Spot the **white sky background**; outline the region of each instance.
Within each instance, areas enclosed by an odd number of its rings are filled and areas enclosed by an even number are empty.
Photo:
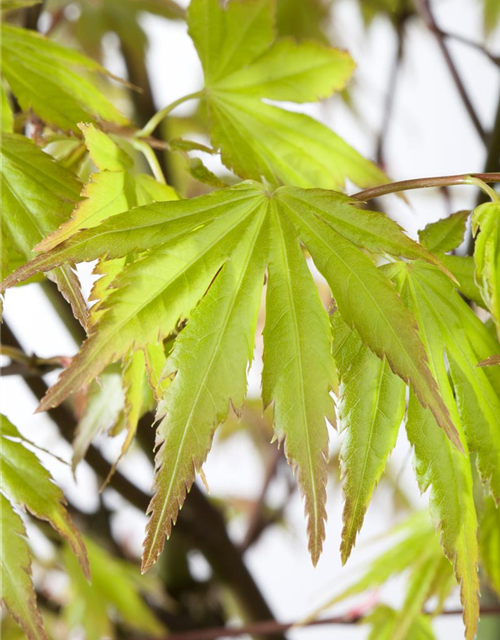
[[[390,132],[385,149],[388,173],[394,179],[483,171],[485,153],[452,82],[434,37],[420,24],[412,23],[407,30],[405,58],[399,79]],[[391,493],[379,490],[370,508],[358,544],[346,568],[341,568],[339,553],[342,503],[338,486],[329,489],[327,538],[324,552],[317,568],[313,569],[308,556],[302,507],[296,493],[286,511],[291,524],[288,529],[270,529],[247,555],[248,564],[279,619],[294,620],[337,591],[352,576],[352,569],[372,557],[380,547],[366,545],[370,538],[386,530],[393,520]],[[335,43],[349,50],[357,63],[354,96],[361,120],[357,120],[339,100],[303,107],[330,126],[363,153],[372,157],[381,118],[388,78],[396,44],[394,33],[387,22],[377,19],[366,36],[355,1],[341,0],[333,13],[332,32]],[[158,108],[201,87],[202,75],[196,53],[183,24],[148,17],[143,20],[150,38],[149,64]],[[7,292],[6,317],[27,348],[41,356],[75,354],[75,345],[35,284]],[[242,434],[221,445],[216,442],[204,469],[214,496],[241,495],[252,498],[259,494],[264,471],[250,441]],[[462,44],[448,43],[484,127],[490,128],[499,93],[498,69],[479,53]],[[2,409],[28,437],[69,459],[71,453],[45,415],[32,415],[36,403],[20,381],[8,377],[2,382]],[[417,229],[448,214],[446,203],[435,191],[409,193],[410,208],[391,195],[382,201],[386,208],[415,238]],[[479,0],[443,0],[433,2],[438,23],[445,29],[478,41],[482,41],[482,16]],[[97,486],[86,464],[80,464],[75,485],[68,470],[48,459],[44,459],[71,498],[84,509],[92,509],[96,503]],[[119,537],[139,553],[146,518],[127,506],[114,520]],[[329,640],[337,637],[349,640],[367,638],[365,627],[321,627],[289,633],[291,639]],[[391,460],[401,472],[400,480],[418,505],[425,503],[418,495],[404,438],[400,439]],[[135,450],[121,464],[145,490],[150,490],[151,474],[140,453]],[[460,637],[462,627],[458,617],[438,620],[434,626],[440,639]],[[453,211],[471,206],[477,194],[474,188],[453,188],[451,193]],[[396,606],[403,600],[402,580],[395,580],[380,595],[381,599]],[[279,504],[284,492],[284,481],[279,481],[271,488],[270,497]],[[117,455],[121,442],[102,442],[106,453]],[[259,393],[258,364],[251,376],[251,392]],[[489,49],[500,54],[499,32],[490,37]],[[234,522],[235,537],[242,534],[244,523]],[[200,558],[192,559],[199,572],[206,571]],[[187,113],[191,107],[183,104],[178,113]],[[331,431],[331,441],[338,441],[338,435]],[[343,604],[336,611],[344,613],[348,608]],[[121,504],[113,494],[108,500]],[[117,61],[110,55],[111,68]],[[111,69],[123,74],[122,68]]]

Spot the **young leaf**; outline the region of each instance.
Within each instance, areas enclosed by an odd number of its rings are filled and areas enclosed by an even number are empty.
[[[347,561],[363,523],[365,513],[375,487],[384,471],[387,459],[395,444],[405,410],[405,383],[391,371],[386,359],[380,359],[365,346],[354,329],[350,329],[341,318],[340,313],[335,313],[332,320],[333,352],[340,380],[338,408],[338,416],[341,429],[347,431],[341,446],[340,458],[344,499],[343,522],[341,553],[343,564]]]
[[[89,567],[86,549],[79,532],[73,523],[65,507],[65,501],[63,493],[53,482],[49,473],[41,464],[37,457],[22,444],[11,439],[13,432],[17,434],[17,430],[5,416],[0,416],[0,437],[1,441],[0,458],[2,468],[1,485],[1,491],[10,501],[31,513],[35,516],[50,523],[69,543],[78,560],[87,579],[90,578]]]
[[[18,28],[4,22],[1,27],[1,46],[0,67],[2,75],[8,82],[21,107],[25,111],[33,110],[41,119],[57,128],[78,132],[77,122],[103,120],[125,125],[129,122],[99,91],[92,80],[85,77],[81,72],[107,74],[106,70],[96,62],[73,50],[64,47],[31,30]]]
[[[100,171],[92,174],[82,193],[83,200],[77,205],[70,219],[36,246],[36,251],[48,251],[73,235],[81,229],[89,229],[97,226],[107,219],[138,206],[149,204],[156,201],[177,200],[178,196],[170,186],[159,183],[150,176],[132,172],[133,161],[111,138],[91,125],[80,125],[89,154]]]
[[[296,44],[289,40],[282,40],[273,44],[274,4],[269,0],[250,0],[243,3],[233,0],[223,10],[216,0],[192,0],[187,13],[189,32],[198,51],[205,75],[204,96],[208,111],[210,133],[213,145],[221,150],[223,162],[241,177],[259,179],[263,176],[272,184],[293,184],[304,187],[342,187],[347,177],[360,186],[386,181],[385,175],[326,127],[308,116],[288,111],[263,103],[265,98],[281,101],[311,102],[330,95],[343,87],[354,69],[354,63],[348,54],[313,42]]]
[[[279,444],[284,440],[286,457],[297,474],[299,486],[305,500],[305,509],[308,522],[309,549],[314,565],[319,560],[325,535],[328,438],[325,417],[334,425],[334,406],[329,393],[334,385],[334,364],[331,357],[328,318],[319,298],[314,282],[303,257],[296,231],[284,214],[273,207],[271,222],[272,243],[268,271],[269,275],[266,304],[266,320],[264,332],[264,367],[262,379],[262,394],[265,407],[273,402],[274,414],[274,430]]]
[[[79,199],[81,185],[75,176],[23,136],[12,134],[3,134],[1,149],[0,187],[2,194],[2,216],[1,220],[2,236],[7,238],[12,247],[27,261],[34,257],[33,247],[68,218],[73,207]],[[49,278],[55,281],[62,294],[71,304],[75,316],[85,327],[87,316],[86,303],[81,293],[78,279],[70,265],[65,265],[48,274]]]
[[[4,495],[0,493],[0,506],[1,542],[0,546],[1,564],[1,598],[11,614],[22,628],[28,640],[48,640],[41,614],[37,607],[36,595],[32,579],[31,564],[31,554],[26,537],[26,532],[23,522]]]
[[[476,270],[476,281],[481,291],[482,296],[492,316],[497,328],[497,332],[500,338],[500,203],[488,203],[480,206],[473,212],[472,221],[473,231],[476,236],[474,255]]]
[[[143,573],[154,563],[164,547],[165,534],[169,537],[172,525],[194,480],[195,473],[200,471],[210,448],[216,427],[227,418],[230,402],[237,412],[242,407],[246,391],[247,370],[253,354],[254,337],[264,275],[267,240],[265,236],[266,207],[264,202],[240,230],[240,241],[231,258],[222,265],[220,273],[195,311],[177,341],[167,367],[175,378],[166,391],[164,401],[160,404],[158,416],[163,418],[157,430],[156,443],[158,448],[156,459],[155,494],[147,511],[152,515],[147,527],[142,566]]]
[[[466,223],[471,211],[464,210],[453,214],[446,218],[437,221],[437,222],[428,224],[423,230],[419,231],[419,239],[422,245],[430,251],[434,253],[446,253],[455,249],[463,242],[466,229]]]

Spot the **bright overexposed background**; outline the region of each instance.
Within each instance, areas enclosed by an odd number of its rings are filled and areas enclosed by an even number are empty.
[[[483,171],[485,150],[469,120],[432,34],[417,20],[408,25],[406,48],[397,88],[391,126],[385,148],[386,170],[393,179]],[[370,539],[386,531],[394,521],[391,491],[383,487],[376,493],[356,548],[345,569],[341,567],[339,552],[342,502],[339,487],[332,483],[329,487],[327,535],[324,554],[315,570],[308,556],[302,507],[297,491],[290,499],[287,510],[289,528],[270,528],[245,558],[280,621],[299,619],[352,578],[354,567],[360,566],[382,549],[384,542],[369,544]],[[364,154],[373,158],[377,133],[381,123],[389,73],[396,45],[395,32],[384,18],[376,19],[367,33],[354,0],[340,0],[332,13],[331,33],[334,43],[349,50],[357,63],[352,94],[359,118],[339,99],[302,108],[329,125]],[[148,60],[158,108],[201,87],[202,75],[197,56],[184,24],[147,16],[143,22],[151,41]],[[28,350],[40,356],[73,355],[77,348],[35,284],[6,292],[6,318]],[[216,442],[204,469],[212,492],[217,497],[240,495],[254,499],[259,493],[265,471],[248,437],[242,433],[223,443]],[[464,187],[451,190],[451,205],[436,191],[408,193],[409,206],[392,195],[383,200],[386,211],[403,225],[414,238],[418,229],[454,211],[473,206],[476,190]],[[450,49],[486,130],[491,126],[500,90],[498,69],[479,52],[460,43],[449,42]],[[26,436],[68,459],[70,447],[60,440],[48,417],[33,414],[36,403],[21,381],[12,377],[2,382],[2,408]],[[479,0],[444,0],[434,3],[437,22],[451,32],[479,41],[483,41],[483,17]],[[43,458],[65,490],[83,510],[95,509],[98,485],[90,469],[82,462],[74,482],[68,468]],[[105,498],[113,505],[123,507],[113,521],[118,536],[139,554],[146,517],[124,504],[111,490]],[[402,485],[417,506],[426,504],[426,496],[420,498],[413,475],[408,445],[402,433],[391,459]],[[291,632],[288,637],[327,640],[334,638],[359,639],[367,637],[366,627],[321,627]],[[152,473],[139,451],[133,450],[120,466],[145,490],[150,491]],[[436,635],[443,640],[462,636],[461,620],[451,617],[435,621]],[[379,595],[381,599],[398,607],[404,595],[403,580],[393,580]],[[286,493],[286,483],[282,473],[271,487],[270,498],[278,504]],[[259,353],[251,375],[250,394],[259,394]],[[116,455],[122,442],[98,439],[106,455]],[[118,74],[124,74],[110,41],[107,65]],[[493,53],[500,54],[499,32],[492,34],[487,45]],[[208,569],[196,554],[193,559],[194,570],[203,575]],[[244,523],[235,521],[231,527],[235,538],[242,535]],[[87,291],[90,285],[89,269],[83,269],[82,276]],[[332,445],[336,448],[341,437],[331,430]],[[341,614],[349,610],[346,603],[335,610]],[[179,113],[189,113],[189,104],[179,109]]]

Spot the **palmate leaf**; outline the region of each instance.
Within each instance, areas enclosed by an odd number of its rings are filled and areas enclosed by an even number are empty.
[[[78,133],[77,123],[81,121],[107,121],[126,126],[128,121],[102,94],[91,80],[83,76],[81,72],[104,74],[110,75],[101,65],[74,50],[66,48],[33,31],[12,26],[4,23],[1,27],[1,46],[0,67],[2,75],[8,82],[21,107],[25,111],[33,110],[35,114],[47,123],[63,130],[70,130]]]
[[[474,255],[476,269],[475,274],[477,283],[481,291],[482,296],[492,316],[497,328],[497,333],[500,338],[500,203],[488,203],[482,205],[475,210],[472,217],[472,223],[473,231],[476,236]]]
[[[381,214],[357,210],[348,198],[334,192],[283,187],[272,193],[260,184],[252,181],[190,200],[156,203],[112,217],[93,229],[80,231],[38,258],[5,281],[4,287],[69,260],[79,262],[105,257],[115,259],[133,252],[144,252],[142,257],[126,265],[111,283],[83,348],[44,399],[40,407],[47,410],[96,377],[108,363],[163,339],[176,330],[180,319],[188,319],[187,327],[181,334],[167,368],[176,377],[167,390],[160,414],[166,413],[158,430],[157,477],[143,566],[148,567],[164,545],[164,536],[207,454],[215,427],[226,418],[230,402],[239,408],[245,395],[246,369],[251,358],[255,317],[266,267],[270,280],[268,295],[269,314],[266,332],[264,387],[266,402],[274,402],[277,437],[282,439],[306,496],[313,560],[321,549],[324,490],[325,416],[332,417],[328,392],[332,385],[333,371],[329,372],[329,325],[319,308],[313,283],[301,264],[298,237],[304,243],[329,284],[343,318],[378,356],[385,358],[395,372],[413,385],[423,405],[429,406],[439,425],[457,442],[455,429],[426,362],[425,352],[410,316],[391,283],[360,248],[413,258],[435,259]],[[297,391],[297,397],[286,387],[290,382]],[[304,309],[304,300],[309,300],[309,309]]]
[[[21,443],[16,441],[21,439],[17,430],[3,414],[0,418],[0,459],[2,470],[0,491],[11,502],[23,509],[27,509],[30,513],[36,517],[49,522],[54,529],[67,540],[76,556],[86,578],[90,578],[89,567],[86,549],[79,532],[73,523],[66,509],[64,496],[60,488],[53,482],[50,474],[42,465],[36,456]]]
[[[35,255],[32,251],[33,247],[68,218],[72,209],[78,201],[80,196],[81,184],[73,174],[55,161],[24,136],[3,133],[1,148],[0,188],[2,193],[2,211],[1,224],[2,236],[6,241],[6,249],[17,252],[24,261],[28,261]],[[85,301],[81,293],[78,279],[70,265],[65,265],[48,274],[49,279],[54,280],[62,294],[71,304],[75,316],[84,327],[87,319],[87,309]]]
[[[341,558],[344,564],[347,560],[363,523],[365,513],[375,487],[384,471],[388,457],[395,444],[406,406],[406,391],[404,382],[392,372],[386,359],[380,359],[363,344],[358,334],[343,321],[339,313],[335,313],[332,320],[334,341],[333,352],[340,380],[338,408],[338,416],[341,429],[346,431],[340,454],[344,500]]]
[[[406,304],[415,314],[430,361],[430,365],[439,386],[440,393],[448,406],[454,422],[458,427],[465,454],[458,452],[436,427],[433,415],[418,403],[413,392],[410,393],[407,421],[407,434],[415,453],[415,470],[421,490],[425,491],[430,487],[430,510],[440,535],[440,542],[447,557],[452,561],[459,586],[467,638],[474,638],[479,611],[478,599],[479,583],[477,573],[478,556],[477,533],[477,523],[472,486],[472,473],[460,417],[444,361],[444,350],[447,346],[443,334],[451,334],[448,325],[444,326],[439,312],[429,300],[425,277],[420,276],[420,265],[415,263],[408,267],[401,265],[391,265],[390,269]],[[487,422],[481,426],[486,432],[489,426]]]
[[[329,129],[308,116],[292,112],[264,103],[263,98],[278,101],[311,102],[330,96],[335,90],[342,89],[354,69],[354,63],[348,54],[315,42],[295,43],[287,39],[274,42],[274,2],[270,0],[231,1],[224,10],[216,0],[192,0],[187,13],[189,32],[197,49],[205,75],[204,99],[208,110],[210,134],[213,146],[220,149],[223,162],[242,178],[265,179],[274,185],[291,184],[303,187],[342,188],[347,178],[362,186],[386,181],[385,175]]]

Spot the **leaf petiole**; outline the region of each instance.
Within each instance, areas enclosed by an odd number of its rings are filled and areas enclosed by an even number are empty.
[[[136,132],[135,137],[140,138],[147,137],[151,135],[163,119],[167,116],[178,106],[189,100],[200,98],[203,92],[199,91],[184,96],[174,101],[156,113],[147,123],[142,129]]]

